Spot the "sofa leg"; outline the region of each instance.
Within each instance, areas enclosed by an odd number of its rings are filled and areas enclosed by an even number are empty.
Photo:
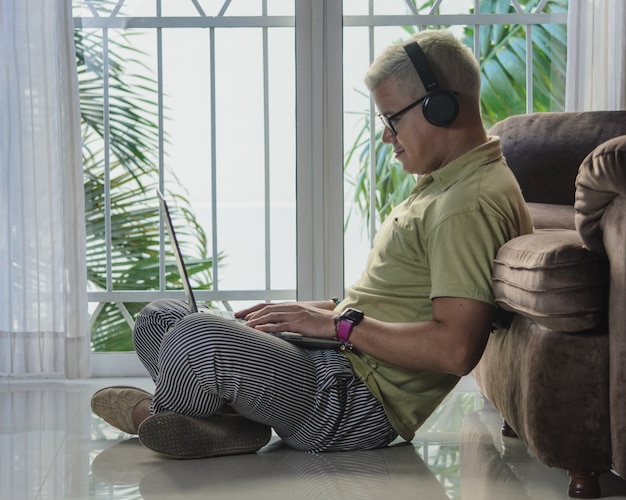
[[[518,436],[516,432],[512,429],[506,420],[503,420],[503,422],[501,430],[502,435],[506,437],[518,438]]]
[[[570,478],[569,489],[568,493],[571,498],[581,498],[585,499],[592,498],[599,498],[601,495],[599,480],[600,473],[596,472],[587,472],[573,471],[569,470],[568,474]]]

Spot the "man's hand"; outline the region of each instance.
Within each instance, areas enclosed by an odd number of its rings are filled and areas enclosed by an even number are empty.
[[[266,332],[280,332],[285,331],[299,333],[306,336],[321,338],[333,338],[336,334],[333,319],[336,315],[333,311],[334,305],[332,301],[290,303],[289,302],[273,304],[262,303],[235,313],[236,317],[245,318],[247,326]]]

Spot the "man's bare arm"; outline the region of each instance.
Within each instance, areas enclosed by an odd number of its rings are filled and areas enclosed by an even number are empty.
[[[350,340],[354,347],[377,358],[409,369],[424,370],[454,374],[460,376],[468,374],[479,361],[487,341],[493,320],[494,307],[484,302],[469,299],[446,297],[433,299],[433,320],[415,323],[385,323],[366,317],[352,332]]]

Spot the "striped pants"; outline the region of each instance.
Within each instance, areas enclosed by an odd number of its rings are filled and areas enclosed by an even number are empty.
[[[366,450],[386,446],[397,437],[386,416],[383,407],[364,384],[355,376],[350,363],[340,352],[332,350],[306,350],[236,322],[201,313],[190,314],[186,302],[174,300],[159,300],[149,304],[137,317],[133,338],[137,353],[156,385],[151,412],[156,413],[167,410],[198,417],[210,416],[225,404],[246,418],[271,426],[287,445],[295,449],[310,451]]]

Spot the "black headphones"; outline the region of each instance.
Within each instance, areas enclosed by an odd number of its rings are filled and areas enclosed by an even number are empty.
[[[403,46],[418,74],[426,90],[427,94],[422,107],[424,115],[427,121],[433,125],[440,127],[448,126],[453,123],[459,113],[459,103],[454,93],[440,88],[436,77],[423,51],[417,42]]]

